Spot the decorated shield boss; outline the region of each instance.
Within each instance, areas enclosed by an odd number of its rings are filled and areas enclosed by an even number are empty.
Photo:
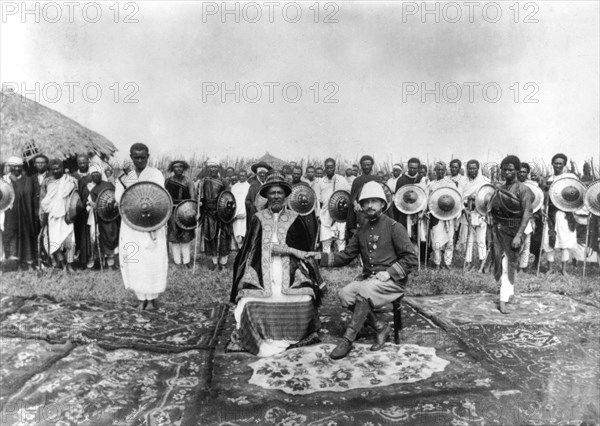
[[[333,193],[329,200],[328,205],[328,210],[330,215],[332,219],[338,222],[346,222],[350,205],[350,195],[348,191],[342,190],[338,190]]]
[[[234,195],[229,191],[223,191],[219,196],[217,202],[217,215],[221,221],[225,223],[229,223],[235,218],[237,207]]]
[[[105,188],[98,194],[96,202],[97,206],[97,212],[98,216],[102,221],[106,222],[110,222],[117,219],[119,216],[119,212],[118,208],[115,203],[115,190],[112,188]]]
[[[124,222],[133,229],[143,232],[149,232],[157,230],[166,224],[172,213],[172,199],[168,192],[161,186],[152,182],[137,182],[126,189],[123,194],[119,206],[119,211]]]

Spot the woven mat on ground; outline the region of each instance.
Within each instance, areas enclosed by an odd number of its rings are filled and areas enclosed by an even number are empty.
[[[43,371],[55,362],[68,354],[73,347],[71,344],[59,345],[53,345],[43,341],[29,340],[25,340],[18,338],[2,338],[0,344],[0,405],[3,405],[8,397],[16,392],[32,377],[36,374]]]
[[[323,343],[289,350],[274,357],[260,358],[242,352],[225,352],[225,342],[216,347],[212,383],[212,394],[207,394],[195,411],[187,414],[186,419],[195,420],[199,424],[217,424],[229,421],[237,424],[363,424],[369,421],[376,425],[405,420],[417,424],[476,424],[488,417],[483,413],[484,407],[501,407],[501,399],[518,392],[510,382],[480,366],[468,353],[460,341],[421,316],[408,306],[403,306],[404,327],[400,346],[388,343],[380,353],[367,350],[375,335],[364,332],[347,358],[333,362],[327,355],[338,341],[347,313],[341,308],[324,307],[321,311]],[[230,315],[224,333],[224,337],[236,326]],[[499,419],[497,413],[493,412],[492,418]],[[507,414],[500,418],[507,422]]]
[[[36,296],[25,300],[23,304],[6,317],[0,324],[0,332],[3,337],[18,337],[45,340],[51,343],[64,343],[68,341],[78,344],[95,343],[108,349],[125,348],[144,349],[159,352],[179,352],[192,349],[210,349],[215,346],[228,309],[225,303],[199,309],[195,307],[183,308],[173,305],[165,305],[154,311],[138,311],[130,306],[90,301],[68,302],[57,302],[48,297]]]
[[[185,408],[196,404],[198,391],[208,385],[210,351],[194,350],[176,354],[156,354],[128,349],[108,351],[96,345],[74,347],[69,355],[59,360],[47,369],[31,378],[18,393],[13,394],[3,408],[3,419],[7,424],[26,425],[84,424],[97,425],[129,424],[180,425]]]

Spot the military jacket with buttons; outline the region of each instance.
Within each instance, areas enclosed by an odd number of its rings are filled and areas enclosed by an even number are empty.
[[[346,246],[345,250],[333,254],[322,253],[321,266],[345,266],[360,254],[363,264],[363,276],[368,277],[382,271],[387,271],[394,282],[405,283],[410,272],[418,266],[418,261],[415,251],[404,226],[383,214],[373,222],[365,220]]]

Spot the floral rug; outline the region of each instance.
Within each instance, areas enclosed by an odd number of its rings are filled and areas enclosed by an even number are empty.
[[[503,314],[498,310],[499,296],[486,293],[462,295],[449,295],[414,298],[405,297],[405,302],[413,306],[421,313],[428,317],[432,317],[444,325],[469,323],[509,325],[519,324],[543,324],[572,323],[584,321],[600,322],[600,310],[595,306],[578,301],[569,297],[547,292],[526,294],[517,294],[513,303],[507,304],[510,314]]]
[[[91,301],[69,302],[57,302],[48,297],[38,296],[33,298],[18,300],[12,302],[16,308],[6,315],[0,325],[0,336],[5,337],[18,337],[43,340],[53,343],[64,343],[68,341],[78,344],[94,343],[108,349],[125,348],[133,348],[164,352],[178,352],[194,349],[209,349],[215,346],[228,309],[227,305],[222,304],[201,308],[180,309],[174,306],[164,306],[155,311],[137,311],[132,307]],[[3,299],[3,304],[8,304],[12,301]]]
[[[210,352],[193,350],[178,354],[155,354],[128,349],[108,351],[96,345],[87,345],[74,348],[68,355],[54,363],[51,367],[33,376],[17,393],[13,394],[3,406],[3,423],[16,425],[47,424],[125,424],[180,425],[186,407],[195,405],[198,389],[207,387],[210,365]]]
[[[289,350],[273,357],[263,358],[249,365],[254,371],[249,383],[268,389],[276,389],[292,395],[300,395],[322,391],[341,392],[359,388],[385,386],[401,383],[411,383],[430,378],[435,373],[442,372],[450,362],[436,356],[434,348],[412,345],[387,345],[379,352],[371,352],[367,344],[356,344],[348,356],[338,361],[333,361],[328,355],[335,346],[331,344],[324,344]]]

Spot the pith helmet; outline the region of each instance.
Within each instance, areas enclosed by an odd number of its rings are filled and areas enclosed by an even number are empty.
[[[383,209],[384,211],[388,208],[388,204],[384,190],[379,183],[374,181],[371,181],[364,184],[359,197],[359,202],[362,202],[364,200],[373,198],[380,199],[384,205]]]

